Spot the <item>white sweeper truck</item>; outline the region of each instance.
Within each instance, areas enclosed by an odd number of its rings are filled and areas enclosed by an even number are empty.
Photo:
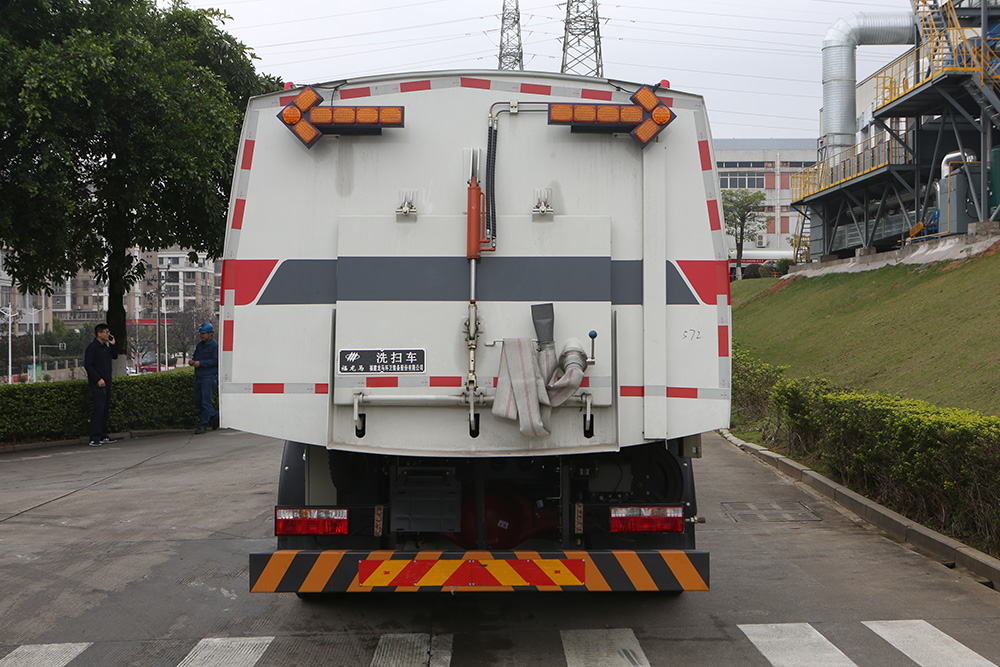
[[[449,71],[361,78],[293,88],[250,100],[240,142],[227,227],[221,291],[220,398],[223,425],[285,441],[274,518],[277,550],[250,554],[250,589],[255,592],[518,591],[707,591],[710,555],[695,546],[697,511],[692,460],[700,455],[700,433],[729,425],[731,329],[727,249],[710,131],[703,98],[668,87],[556,74],[503,71]]]

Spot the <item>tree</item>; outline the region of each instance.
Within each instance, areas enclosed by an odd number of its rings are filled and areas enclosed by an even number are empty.
[[[169,343],[172,352],[183,355],[182,364],[192,354],[196,345],[200,340],[196,333],[199,326],[204,322],[209,322],[214,324],[215,314],[213,309],[204,305],[199,307],[193,303],[185,304],[185,310],[171,313],[170,318],[171,322],[169,335],[171,336]]]
[[[752,238],[763,229],[766,221],[762,213],[762,206],[766,194],[761,190],[733,189],[723,189],[722,194],[726,232],[736,239],[736,279],[742,279],[742,265],[743,245],[747,238]]]
[[[225,15],[215,10],[193,10],[178,0],[163,9],[153,0],[35,0],[0,4],[0,122],[0,244],[10,249],[5,264],[23,291],[46,291],[50,283],[68,278],[82,268],[92,270],[109,289],[108,323],[122,352],[128,349],[123,296],[145,270],[131,249],[152,250],[178,245],[220,256],[242,112],[250,96],[281,88],[279,79],[257,75],[248,48],[218,28]]]

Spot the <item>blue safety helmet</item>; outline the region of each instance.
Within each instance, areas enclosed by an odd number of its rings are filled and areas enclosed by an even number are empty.
[[[214,333],[214,329],[213,325],[209,322],[203,322],[198,329],[198,333]]]

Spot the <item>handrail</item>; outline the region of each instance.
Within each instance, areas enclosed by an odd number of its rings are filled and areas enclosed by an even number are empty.
[[[961,27],[953,2],[943,4],[947,26],[939,28],[934,23],[929,0],[918,0],[915,7],[921,19],[923,41],[920,45],[903,54],[876,74],[876,97],[874,107],[878,109],[892,102],[922,84],[944,73],[953,72],[973,74],[981,85],[997,85],[1000,81],[1000,60],[988,41],[984,46],[976,28]]]
[[[883,131],[812,166],[791,175],[791,187],[794,201],[847,181],[884,166],[908,164],[913,160],[905,145],[899,141],[891,134]],[[912,143],[912,130],[907,122],[900,131],[907,144]]]
[[[943,73],[954,72],[970,74],[981,86],[1000,88],[1000,59],[988,40],[984,43],[976,28],[965,28],[960,23],[954,6],[963,0],[952,0],[943,4],[945,25],[940,27],[934,23],[934,9],[929,0],[916,0],[914,7],[922,28],[923,42],[898,57],[875,75],[876,89],[874,108],[878,110]],[[907,143],[904,146],[885,131],[792,175],[793,199],[801,199],[849,180],[883,166],[910,163],[912,158],[905,146],[912,145],[912,134],[908,119],[903,119],[907,126],[901,133]]]

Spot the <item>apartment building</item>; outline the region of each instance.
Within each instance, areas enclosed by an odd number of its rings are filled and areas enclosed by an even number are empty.
[[[147,263],[146,278],[134,284],[125,298],[127,319],[154,319],[158,308],[161,315],[196,310],[202,313],[215,313],[218,307],[221,276],[221,261],[210,261],[204,253],[198,253],[192,262],[188,250],[175,247],[161,251],[140,253],[140,258]],[[53,318],[58,317],[69,329],[88,329],[107,318],[109,296],[107,283],[99,280],[91,271],[80,271],[71,278],[52,285],[52,295],[23,295],[18,293],[16,283],[4,269],[4,249],[0,248],[0,309],[12,307],[15,313],[18,334],[29,333],[34,325],[39,333],[51,329]],[[0,321],[7,322],[1,314]]]

